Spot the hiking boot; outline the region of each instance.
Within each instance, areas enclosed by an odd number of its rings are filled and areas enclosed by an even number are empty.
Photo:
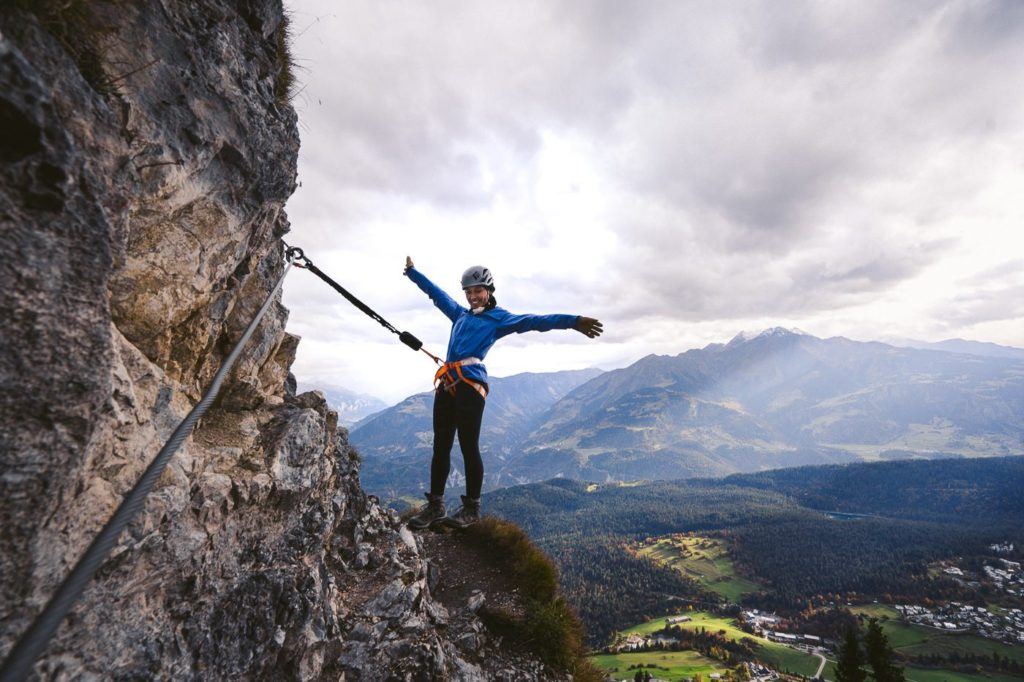
[[[480,520],[480,502],[479,498],[471,498],[463,495],[461,498],[463,504],[455,513],[437,522],[447,527],[463,529],[475,523]]]
[[[426,505],[415,515],[408,520],[407,524],[410,529],[417,530],[421,530],[428,527],[432,522],[445,517],[445,509],[443,496],[429,493],[425,493],[428,501]]]

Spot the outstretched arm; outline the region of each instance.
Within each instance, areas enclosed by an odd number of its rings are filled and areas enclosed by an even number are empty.
[[[464,310],[458,303],[415,268],[412,259],[407,256],[404,274],[412,280],[423,291],[429,296],[437,308],[441,310],[453,323]]]
[[[509,314],[500,322],[497,331],[497,339],[512,333],[522,333],[530,331],[548,331],[556,329],[575,329],[591,338],[596,338],[603,330],[601,323],[595,319],[581,316],[556,314],[552,315],[531,315],[527,314],[519,315]]]

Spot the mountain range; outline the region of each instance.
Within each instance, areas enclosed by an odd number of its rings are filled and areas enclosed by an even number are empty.
[[[432,392],[424,392],[409,397],[392,407],[359,421],[350,429],[350,441],[364,458],[360,476],[365,489],[392,497],[416,493],[426,486],[432,452]],[[502,475],[506,461],[516,458],[515,445],[529,439],[548,409],[573,389],[601,374],[599,368],[548,373],[524,373],[505,378],[491,377],[489,384],[490,390],[483,419],[480,444],[487,474],[485,480],[489,488],[521,482]],[[453,452],[450,488],[462,485],[464,478],[460,454]]]
[[[800,465],[898,459],[1014,455],[1024,453],[1024,360],[854,341],[840,337],[822,339],[797,331],[775,328],[671,356],[650,355],[624,368],[592,375],[559,393],[549,390],[547,402],[531,400],[529,391],[509,395],[497,384],[488,403],[482,440],[488,488],[561,477],[603,482],[713,476]],[[417,491],[430,458],[429,394],[421,394],[353,427],[352,440],[365,457],[364,481],[370,490]],[[549,375],[532,375],[536,385],[543,385]]]

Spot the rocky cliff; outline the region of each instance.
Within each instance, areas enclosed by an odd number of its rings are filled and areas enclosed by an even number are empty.
[[[0,262],[0,655],[5,655],[206,385],[282,271],[281,238],[289,228],[282,207],[295,186],[298,139],[295,113],[287,101],[290,67],[281,0],[16,1],[0,5],[0,217],[7,254]],[[416,539],[359,487],[358,461],[320,393],[295,394],[289,368],[299,339],[284,332],[287,312],[278,302],[260,325],[221,398],[168,467],[149,499],[35,668],[42,678],[488,679],[535,679],[552,673],[528,653],[502,646],[468,610],[431,596],[441,578]]]

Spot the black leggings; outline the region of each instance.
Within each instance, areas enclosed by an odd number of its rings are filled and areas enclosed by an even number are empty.
[[[443,495],[451,466],[450,455],[457,431],[465,467],[467,497],[480,498],[484,470],[479,448],[479,438],[485,399],[471,385],[461,382],[456,385],[455,397],[442,389],[435,392],[433,412],[434,446],[431,467],[431,495]]]

